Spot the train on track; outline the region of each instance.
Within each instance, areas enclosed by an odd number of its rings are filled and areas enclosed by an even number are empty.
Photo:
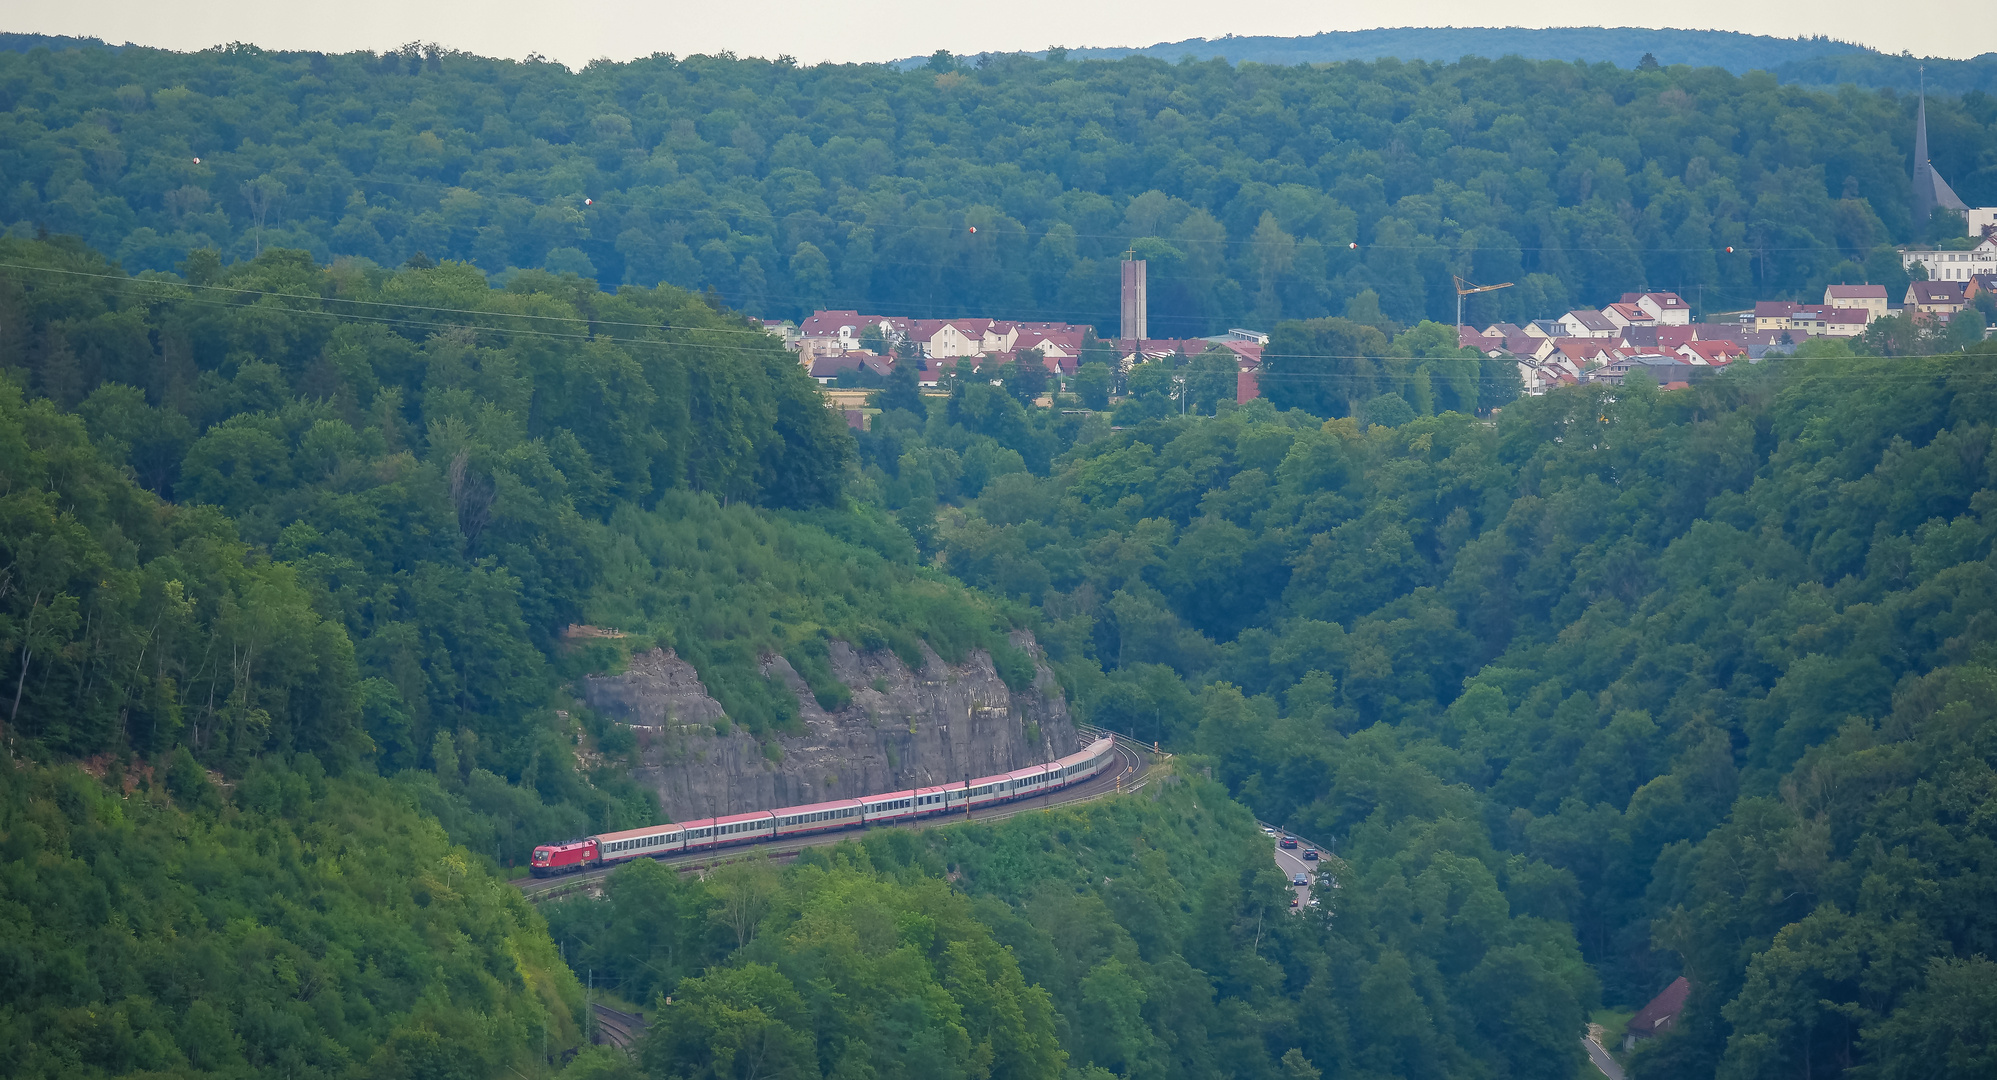
[[[1116,758],[1113,740],[1105,735],[1078,752],[1052,762],[966,781],[812,804],[779,808],[594,835],[535,847],[529,865],[534,876],[549,877],[645,857],[657,857],[765,841],[792,836],[931,818],[1038,796],[1089,780],[1112,766]]]

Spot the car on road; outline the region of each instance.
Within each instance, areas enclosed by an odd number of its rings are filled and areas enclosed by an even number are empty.
[[[1293,878],[1291,884],[1297,887],[1307,887],[1310,883],[1308,876],[1302,873],[1297,873]]]
[[[1319,861],[1319,853],[1313,849],[1306,849],[1302,856],[1305,861]]]
[[[1294,849],[1298,847],[1298,841],[1293,837],[1286,835],[1281,838],[1279,846],[1284,849]]]
[[[1294,909],[1299,908],[1299,900],[1293,895],[1289,906]]]

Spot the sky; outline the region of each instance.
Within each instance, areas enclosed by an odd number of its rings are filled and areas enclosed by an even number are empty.
[[[1304,0],[1263,0],[1238,6],[1202,0],[1005,0],[999,4],[921,0],[603,0],[587,3],[540,0],[339,0],[329,3],[286,3],[267,0],[70,0],[16,9],[0,21],[6,31],[80,35],[186,51],[239,40],[273,49],[384,50],[417,40],[482,55],[518,58],[534,53],[576,67],[598,58],[624,60],[661,51],[685,55],[731,50],[744,57],[790,55],[803,62],[888,60],[946,49],[959,54],[1082,46],[1135,46],[1225,34],[1286,36],[1393,26],[1585,26],[1601,24],[1727,30],[1787,37],[1824,33],[1886,51],[1960,59],[1997,46],[1997,8],[1981,4],[1949,4],[1930,18],[1896,18],[1883,0],[1675,0],[1669,5],[1635,6],[1576,0],[1518,0],[1502,6],[1458,0],[1406,0],[1393,6],[1386,22],[1379,6]]]

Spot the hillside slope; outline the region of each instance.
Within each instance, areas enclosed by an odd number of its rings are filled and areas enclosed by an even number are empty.
[[[662,56],[583,69],[421,51],[333,56],[243,49],[191,55],[145,49],[0,52],[0,224],[21,239],[45,230],[78,235],[132,272],[169,270],[210,247],[233,263],[275,246],[384,265],[463,260],[496,278],[536,268],[611,284],[713,289],[736,310],[794,318],[823,306],[919,317],[981,315],[1113,326],[1119,255],[1135,249],[1148,259],[1153,335],[1190,336],[1336,314],[1370,288],[1394,321],[1454,320],[1453,275],[1519,285],[1484,298],[1482,318],[1521,321],[1646,288],[1674,288],[1711,312],[1778,296],[1820,298],[1826,281],[1887,280],[1899,266],[1890,246],[1949,226],[1909,216],[1914,102],[1899,93],[1823,93],[1709,67],[1648,70],[1517,59],[1276,66],[997,57],[982,66],[934,57],[935,70]],[[1971,205],[1997,204],[1991,96],[1929,97],[1932,161]]]
[[[1648,52],[1662,65],[1718,66],[1739,75],[1830,55],[1879,55],[1865,46],[1826,37],[1781,38],[1718,30],[1653,29],[1630,27],[1560,27],[1537,29],[1513,27],[1407,27],[1328,32],[1305,36],[1230,36],[1214,39],[1196,38],[1135,48],[1081,47],[1069,49],[1069,57],[1113,59],[1129,55],[1144,55],[1175,62],[1183,57],[1284,65],[1389,59],[1450,63],[1470,55],[1490,59],[1513,55],[1532,60],[1582,61],[1631,68]]]

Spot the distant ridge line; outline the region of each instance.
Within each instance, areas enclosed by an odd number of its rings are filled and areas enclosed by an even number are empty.
[[[1220,60],[1288,66],[1310,63],[1393,60],[1451,63],[1469,57],[1492,59],[1514,56],[1537,61],[1609,63],[1625,69],[1635,68],[1647,53],[1663,66],[1720,67],[1738,75],[1757,70],[1772,72],[1781,82],[1830,87],[1846,82],[1863,87],[1911,91],[1919,85],[1921,67],[1925,64],[1929,91],[1958,94],[1972,90],[1997,91],[1997,52],[1966,60],[1895,55],[1829,36],[1777,37],[1722,30],[1579,27],[1532,28],[1514,27],[1406,27],[1350,31],[1330,31],[1304,36],[1223,36],[1126,47],[1074,47],[1064,50],[1067,60],[1112,60],[1141,55],[1170,62]],[[909,57],[893,64],[905,69],[928,63],[928,57]],[[1024,54],[1045,60],[1049,50]]]

